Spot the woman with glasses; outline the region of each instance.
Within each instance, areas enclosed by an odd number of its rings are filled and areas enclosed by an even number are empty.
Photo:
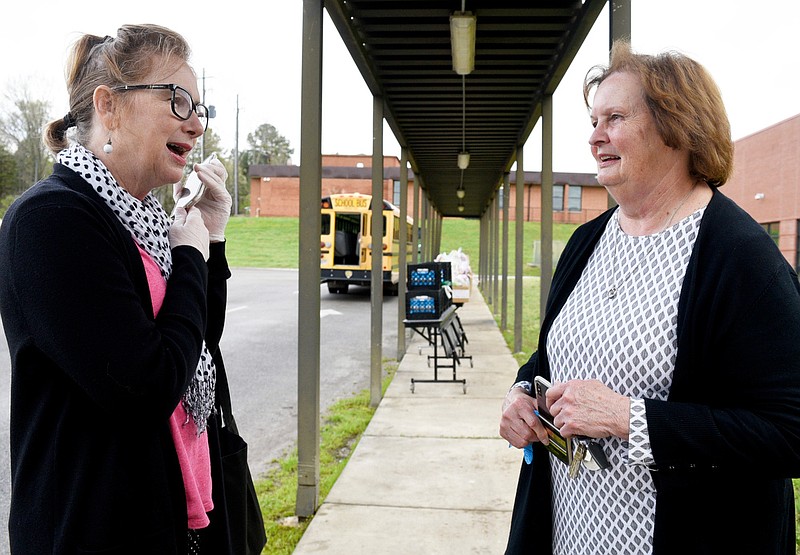
[[[68,68],[69,113],[46,128],[46,144],[57,155],[53,173],[26,192],[8,211],[0,235],[0,310],[12,360],[11,472],[12,492],[9,527],[12,552],[18,555],[50,553],[158,554],[217,552],[203,547],[203,532],[214,517],[207,423],[215,403],[215,360],[222,331],[227,270],[224,235],[232,200],[225,187],[226,170],[217,160],[193,166],[206,191],[194,207],[177,209],[173,222],[152,194],[153,189],[181,182],[188,158],[207,127],[207,110],[198,100],[197,78],[188,61],[190,50],[184,39],[173,31],[153,25],[125,25],[114,38],[85,35],[74,44]]]

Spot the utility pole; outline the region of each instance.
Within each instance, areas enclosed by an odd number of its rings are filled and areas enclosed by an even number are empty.
[[[234,215],[238,215],[239,211],[238,185],[239,177],[239,150],[238,146],[239,136],[239,98],[237,93],[236,100],[236,109],[235,132],[234,163],[234,200],[233,204],[234,210]]]
[[[201,103],[205,105],[206,94],[205,79],[205,70],[203,67],[202,74],[202,88]],[[201,154],[200,159],[205,161],[205,154],[206,136],[203,132],[201,143]]]
[[[206,104],[206,88],[205,81],[206,83],[205,69],[203,68],[201,80],[202,80],[202,84],[201,103],[206,106],[207,112],[207,116],[209,120],[216,117],[216,113],[215,106]],[[206,134],[204,133],[202,137],[201,142],[200,159],[205,161]]]

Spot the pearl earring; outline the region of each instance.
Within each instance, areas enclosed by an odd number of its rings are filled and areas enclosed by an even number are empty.
[[[108,140],[108,141],[103,147],[103,152],[107,154],[111,154],[113,151],[113,147],[110,136]]]

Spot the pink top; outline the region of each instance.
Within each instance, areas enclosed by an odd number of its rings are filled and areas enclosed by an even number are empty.
[[[188,520],[188,529],[199,529],[207,527],[210,522],[206,512],[213,510],[210,458],[207,433],[198,436],[196,426],[192,418],[188,416],[180,402],[170,418],[170,426],[181,469],[186,496]],[[162,276],[159,268],[153,259],[139,247],[146,273],[150,290],[154,315],[157,315],[163,303],[166,291],[166,281]]]

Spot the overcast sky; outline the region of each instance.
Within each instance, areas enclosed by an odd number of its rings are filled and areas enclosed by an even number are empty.
[[[63,2],[40,0],[17,16],[8,19],[0,36],[0,90],[5,94],[11,86],[27,85],[33,97],[50,101],[54,118],[67,113],[64,69],[69,45],[83,33],[114,35],[118,26],[125,23],[160,23],[185,35],[193,50],[192,63],[199,75],[205,72],[206,101],[216,106],[217,118],[211,125],[227,150],[235,146],[236,102],[239,98],[239,149],[247,148],[246,135],[262,123],[273,124],[295,150],[293,161],[300,162],[300,120],[302,0],[266,0],[258,4],[232,3],[213,9],[209,3],[138,0],[134,5],[103,1]],[[716,0],[671,0],[667,2],[632,0],[632,42],[635,50],[646,53],[678,49],[706,66],[721,88],[736,140],[800,113],[800,74],[797,70],[797,56],[800,50],[800,3],[795,0],[768,0],[757,4]],[[323,127],[322,148],[324,153],[358,154],[371,152],[372,103],[369,92],[326,14],[324,31],[323,78]],[[581,94],[581,82],[589,67],[607,61],[608,35],[608,13],[606,7],[554,97],[554,171],[595,171],[587,142],[591,130]],[[540,126],[536,126],[525,148],[525,170],[540,170]],[[385,125],[384,153],[399,156],[399,146]],[[460,2],[453,0],[454,10],[460,9]]]

